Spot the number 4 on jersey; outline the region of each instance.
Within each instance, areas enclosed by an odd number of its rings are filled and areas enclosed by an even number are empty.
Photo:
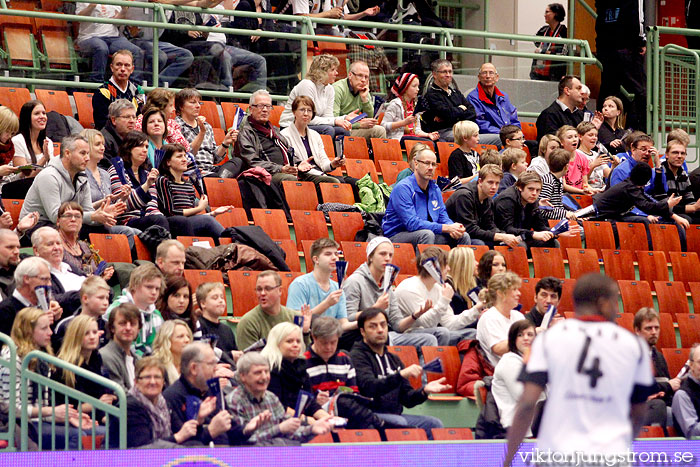
[[[585,361],[586,361],[589,348],[591,341],[591,337],[587,335],[583,349],[578,361],[577,370],[578,373],[589,376],[590,380],[590,387],[595,388],[597,384],[597,380],[604,375],[600,370],[600,361],[598,357],[594,358],[590,367],[584,368]]]

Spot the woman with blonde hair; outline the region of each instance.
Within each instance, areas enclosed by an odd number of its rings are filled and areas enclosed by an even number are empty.
[[[15,151],[15,146],[11,140],[19,132],[19,119],[9,107],[4,106],[0,106],[0,178],[15,172],[15,169],[10,164],[13,159]]]
[[[140,115],[137,118],[136,123],[134,128],[142,128],[144,119],[148,111],[152,109],[160,110],[163,114],[165,121],[166,131],[164,138],[165,140],[163,144],[180,144],[185,147],[186,151],[190,152],[191,148],[189,143],[182,133],[181,128],[175,117],[175,92],[164,88],[155,88],[148,93],[145,104]]]
[[[495,367],[502,355],[508,352],[508,332],[512,323],[524,319],[523,314],[516,310],[521,295],[520,288],[522,281],[518,275],[509,271],[493,275],[489,280],[486,289],[482,289],[479,295],[480,300],[490,307],[480,318],[477,325],[477,338],[489,361]]]
[[[315,115],[309,123],[309,127],[321,134],[327,134],[335,138],[350,134],[351,124],[347,118],[334,116],[333,109],[335,96],[335,92],[332,85],[335,81],[338,74],[339,60],[330,54],[323,54],[314,57],[305,79],[301,80],[291,91],[280,119],[280,127],[285,128],[294,124],[294,114],[292,108],[292,104],[298,96],[307,96],[312,99],[315,109]]]
[[[191,329],[185,321],[180,319],[172,319],[164,322],[158,331],[154,340],[152,356],[156,357],[164,366],[166,370],[166,385],[172,384],[179,379],[181,373],[181,369],[180,365],[182,352],[185,346],[193,341],[193,335]]]
[[[16,414],[18,418],[21,414],[22,406],[20,395],[20,374],[25,356],[36,349],[53,356],[51,345],[51,315],[38,308],[28,307],[19,311],[14,320],[11,332],[11,337],[17,348],[15,364],[17,377],[11,382],[9,368],[4,366],[0,367],[0,412],[6,417],[9,410],[9,404],[16,404]],[[28,415],[32,424],[38,429],[37,421],[40,416],[43,420],[42,427],[42,440],[44,446],[49,446],[51,442],[51,418],[55,420],[56,428],[56,446],[64,446],[65,431],[61,429],[65,422],[67,413],[70,426],[68,433],[69,439],[69,446],[76,448],[79,438],[79,432],[75,427],[89,428],[90,424],[89,417],[84,413],[81,420],[76,409],[71,405],[60,405],[53,407],[49,399],[49,391],[47,386],[42,386],[39,394],[40,386],[31,382],[27,387]],[[51,366],[40,360],[32,360],[28,366],[29,370],[50,378],[53,371]],[[0,353],[0,359],[8,361],[10,357],[10,349],[5,345]],[[9,400],[9,389],[11,384],[15,385],[15,400]],[[39,439],[31,439],[37,443]]]
[[[470,248],[452,248],[449,253],[448,258],[449,274],[446,280],[452,287],[454,292],[450,305],[456,315],[476,305],[468,296],[468,292],[477,287],[475,274],[476,270],[476,265],[474,251]]]
[[[306,360],[302,356],[305,350],[302,332],[302,328],[294,323],[285,322],[278,324],[271,329],[268,335],[266,344],[261,353],[270,363],[270,381],[268,389],[276,395],[285,408],[295,408],[299,391],[312,392],[306,370]],[[321,404],[315,399],[309,403],[304,411],[304,416],[317,418],[327,415],[326,411],[322,409]]]
[[[101,332],[94,317],[81,314],[72,319],[68,326],[60,349],[57,356],[66,362],[82,368],[97,375],[101,375],[102,359],[98,351],[100,336]],[[58,369],[54,379],[70,387],[106,403],[110,404],[117,398],[112,394],[105,393],[102,385],[71,372]],[[83,412],[89,412],[92,407],[88,404],[83,404]]]

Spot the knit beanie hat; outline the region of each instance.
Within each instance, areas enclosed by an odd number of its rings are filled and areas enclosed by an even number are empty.
[[[414,79],[418,79],[418,76],[416,74],[408,73],[404,73],[396,79],[396,81],[392,86],[391,91],[395,96],[399,97],[403,94]]]

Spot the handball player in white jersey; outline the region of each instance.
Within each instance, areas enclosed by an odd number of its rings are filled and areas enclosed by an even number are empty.
[[[573,294],[577,317],[559,322],[535,339],[526,365],[520,378],[524,383],[524,389],[508,434],[508,449],[505,461],[506,467],[511,464],[521,442],[531,424],[539,395],[546,387],[548,395],[537,439],[537,453],[543,455],[558,453],[548,459],[561,465],[562,455],[573,465],[587,465],[585,456],[600,455],[626,455],[633,439],[639,432],[644,418],[647,397],[655,391],[648,346],[643,340],[614,323],[618,308],[619,290],[615,281],[601,274],[588,274],[578,279]],[[536,450],[525,448],[521,454]],[[627,464],[623,458],[619,458],[619,464]]]

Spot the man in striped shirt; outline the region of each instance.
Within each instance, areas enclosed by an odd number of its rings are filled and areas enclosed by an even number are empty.
[[[371,410],[364,406],[361,400],[355,397],[344,395],[333,399],[338,388],[343,387],[350,388],[354,394],[360,394],[355,377],[355,370],[349,355],[342,350],[338,349],[339,338],[343,332],[341,322],[332,316],[317,316],[312,323],[311,334],[314,342],[304,354],[307,364],[306,370],[311,388],[316,396],[316,401],[331,413],[336,414],[348,419],[347,428],[388,428],[387,423],[382,419],[376,416]]]

